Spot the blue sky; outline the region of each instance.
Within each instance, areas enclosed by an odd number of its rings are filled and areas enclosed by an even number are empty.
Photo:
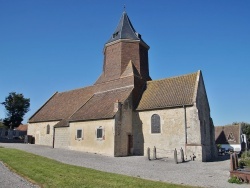
[[[140,0],[136,1],[124,0],[103,1],[90,0],[0,0],[0,67],[1,72],[0,87],[0,102],[4,101],[9,92],[23,93],[25,97],[31,99],[30,111],[26,114],[24,122],[37,110],[57,91],[61,92],[92,85],[100,75],[102,71],[103,55],[102,51],[105,43],[109,38],[115,29],[123,11],[123,5],[126,4],[126,11],[136,31],[140,33],[145,42],[150,46],[149,55],[150,76],[155,80],[194,72],[202,70],[210,106],[211,114],[215,125],[223,125],[238,121],[250,122],[250,1],[246,0],[237,1],[227,0],[211,0],[207,1],[193,0],[166,0],[150,1]],[[0,105],[0,119],[5,117],[4,106]]]

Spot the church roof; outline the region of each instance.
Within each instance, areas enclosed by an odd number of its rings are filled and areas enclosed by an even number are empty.
[[[133,87],[124,87],[126,88],[122,88],[103,92],[97,93],[96,93],[75,113],[73,115],[70,119],[70,121],[89,120],[100,119],[104,119],[113,118],[116,113],[114,110],[114,103],[117,101],[122,102],[122,103],[128,98],[131,93],[133,89]]]
[[[58,93],[58,92],[53,95],[29,120],[29,122],[50,121],[55,121],[68,118],[69,117],[76,111],[93,95],[94,91],[93,92],[93,87],[84,87],[86,88],[77,89],[65,92]]]
[[[152,81],[148,81],[146,85],[146,89],[144,92],[137,108],[138,111],[142,110],[159,109],[163,108],[180,106],[187,105],[193,105],[196,92],[196,87],[197,83],[196,81],[199,74],[199,72],[198,72],[190,74],[160,80]]]
[[[133,76],[127,76],[129,77],[122,78],[118,80],[106,83],[73,90],[59,93],[57,92],[35,113],[29,118],[29,123],[37,122],[52,121],[58,121],[65,120],[56,126],[66,126],[69,118],[79,121],[81,116],[82,118],[81,120],[92,119],[99,119],[111,118],[115,115],[110,111],[111,107],[116,100],[123,102],[133,89]],[[86,110],[86,112],[83,111]]]
[[[124,11],[117,27],[111,37],[107,42],[108,43],[121,39],[141,40],[140,36],[135,30],[126,12]]]

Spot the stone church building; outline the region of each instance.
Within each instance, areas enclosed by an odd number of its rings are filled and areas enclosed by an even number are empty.
[[[184,75],[158,80],[152,80],[149,74],[148,55],[149,46],[143,40],[140,34],[136,32],[130,21],[126,12],[123,12],[122,16],[116,29],[104,46],[104,57],[103,72],[94,85],[64,92],[57,92],[46,101],[41,108],[36,111],[29,119],[28,134],[35,137],[35,144],[46,145],[56,148],[63,148],[112,156],[145,155],[148,147],[152,149],[155,146],[158,150],[167,151],[159,153],[158,157],[165,156],[173,157],[173,150],[183,148],[184,154],[188,157],[194,154],[198,160],[205,161],[213,159],[217,153],[214,136],[214,126],[210,114],[210,110],[203,79],[201,71]]]

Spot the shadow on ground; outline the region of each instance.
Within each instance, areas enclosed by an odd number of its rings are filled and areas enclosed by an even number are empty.
[[[16,139],[12,139],[0,138],[0,143],[24,143],[24,140]]]

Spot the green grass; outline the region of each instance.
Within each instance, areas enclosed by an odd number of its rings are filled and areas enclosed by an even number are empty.
[[[137,187],[135,188],[144,187],[150,187],[150,188],[154,187],[161,188],[161,187],[178,188],[189,187],[187,186],[177,185],[154,181],[147,180],[139,178],[132,177],[110,173],[103,172],[91,169],[66,164],[58,162],[54,160],[43,157],[22,151],[15,149],[4,148],[0,148],[0,161],[2,161],[13,171],[24,177],[30,181],[39,185],[42,187],[72,187],[82,187],[103,187],[101,188],[110,187]]]

